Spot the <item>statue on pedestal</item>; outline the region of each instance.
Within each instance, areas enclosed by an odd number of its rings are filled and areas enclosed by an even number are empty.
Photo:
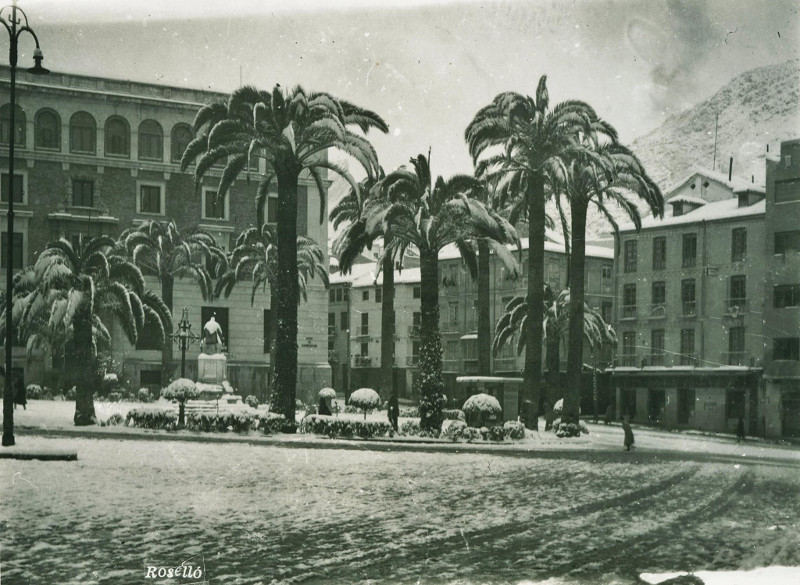
[[[213,315],[203,327],[204,346],[203,353],[210,354],[216,354],[220,352],[223,341],[222,340],[222,328]]]

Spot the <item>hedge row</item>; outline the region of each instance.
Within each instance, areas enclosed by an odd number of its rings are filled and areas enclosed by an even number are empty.
[[[204,432],[226,432],[229,430],[236,432],[246,432],[255,429],[257,425],[257,420],[254,414],[245,412],[202,413],[194,412],[189,412],[186,418],[186,429]]]
[[[331,438],[338,437],[349,438],[356,437],[365,438],[389,436],[393,436],[393,429],[389,423],[384,421],[354,420],[345,419],[323,415],[308,415],[301,421],[299,429],[300,433],[318,434],[327,436]]]
[[[128,411],[126,418],[126,425],[133,427],[152,429],[174,430],[177,425],[178,415],[172,410],[157,408],[135,408]]]

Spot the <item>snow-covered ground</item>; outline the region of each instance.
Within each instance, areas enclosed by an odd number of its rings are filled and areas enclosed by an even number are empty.
[[[743,446],[700,437],[661,437],[674,442],[659,450],[656,430],[637,433],[638,450],[630,453],[614,448],[516,455],[497,453],[430,453],[372,450],[367,442],[359,449],[321,449],[242,444],[19,436],[29,448],[60,446],[78,450],[78,462],[0,461],[0,516],[3,520],[2,575],[10,583],[60,583],[71,584],[143,582],[145,564],[176,565],[189,558],[203,559],[210,583],[241,584],[271,583],[273,579],[313,583],[504,583],[524,581],[558,584],[635,583],[641,574],[731,570],[800,565],[800,486],[796,451],[763,444]],[[593,437],[617,438],[619,428],[590,425]]]

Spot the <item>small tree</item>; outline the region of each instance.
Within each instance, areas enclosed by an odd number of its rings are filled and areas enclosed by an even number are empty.
[[[361,388],[352,393],[349,400],[349,404],[363,410],[365,419],[368,410],[376,409],[380,407],[381,401],[379,394],[374,390],[367,388]]]
[[[494,397],[484,393],[471,396],[464,404],[462,408],[468,423],[470,427],[482,427],[486,421],[501,416],[502,410],[499,401]]]
[[[185,423],[184,413],[185,411],[185,402],[188,400],[198,398],[199,392],[194,381],[184,378],[179,378],[170,383],[167,387],[162,390],[161,396],[166,399],[179,402],[179,413],[178,428],[183,428]]]

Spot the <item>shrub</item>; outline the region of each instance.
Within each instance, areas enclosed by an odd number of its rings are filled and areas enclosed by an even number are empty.
[[[324,435],[330,438],[339,437],[347,438],[358,437],[367,439],[377,436],[393,436],[393,429],[388,422],[380,421],[373,421],[351,420],[322,415],[311,415],[306,417],[301,421],[299,429],[301,433],[307,433]]]
[[[459,431],[459,438],[463,439],[470,443],[482,438],[480,430],[476,428],[467,426]]]
[[[444,430],[442,436],[450,439],[455,442],[462,436],[462,431],[467,428],[466,422],[462,420],[450,420],[448,425],[447,421],[443,426]]]
[[[380,396],[374,390],[367,388],[362,388],[357,390],[350,395],[349,404],[363,411],[365,420],[366,418],[367,411],[379,408],[381,404]]]
[[[503,441],[505,437],[505,431],[504,427],[500,426],[492,426],[487,429],[485,433],[483,432],[483,428],[481,429],[484,440],[495,441]]]
[[[175,430],[177,423],[177,415],[171,410],[160,408],[149,407],[147,408],[136,408],[132,409],[127,413],[126,420],[126,425],[132,427],[154,429]]]
[[[259,401],[257,397],[253,395],[249,395],[245,398],[244,403],[252,408],[257,409],[259,405]]]
[[[120,392],[110,392],[107,396],[107,400],[110,402],[118,402],[122,400],[122,393]]]
[[[498,401],[496,398],[484,393],[474,395],[467,399],[462,408],[466,416],[466,421],[470,427],[478,427],[483,426],[487,422],[495,420],[500,417],[502,410]]]
[[[399,413],[399,417],[408,418],[419,418],[419,409],[416,407],[403,407],[405,408],[400,408]]]
[[[166,399],[180,402],[191,399],[197,398],[199,394],[196,384],[191,380],[184,378],[179,378],[170,383],[166,388],[162,389],[161,393],[161,397]]]
[[[283,432],[287,422],[284,415],[275,413],[268,412],[260,416],[258,420],[258,428],[264,432],[264,434],[275,434]]]
[[[101,421],[101,426],[115,426],[125,423],[125,418],[119,413],[115,413],[109,417],[106,421]]]
[[[522,440],[525,436],[525,428],[524,424],[518,421],[508,421],[503,424],[503,429],[505,437],[515,440]]]
[[[186,427],[189,429],[204,432],[226,432],[229,430],[236,432],[246,432],[255,427],[255,417],[252,413],[246,412],[198,413],[200,412],[190,412],[186,418]]]
[[[71,388],[67,389],[66,394],[66,400],[70,400],[71,401],[76,399],[76,388],[77,387],[73,386]],[[64,400],[64,396],[62,394],[61,396],[61,400]]]
[[[116,373],[108,373],[103,376],[102,387],[102,391],[106,393],[119,387],[119,379]]]
[[[318,398],[331,399],[331,400],[336,398],[336,392],[333,388],[325,387],[320,390],[318,394]]]
[[[147,388],[140,388],[137,393],[137,397],[138,401],[145,403],[151,402],[151,394]]]
[[[419,420],[411,420],[404,422],[400,429],[400,434],[412,436],[417,436],[425,438],[438,438],[442,432],[438,431],[430,431],[422,429]]]
[[[574,423],[562,423],[561,419],[559,418],[554,420],[552,430],[558,437],[576,437],[581,435],[579,434],[589,434],[589,429],[584,421],[580,420],[577,425]]]
[[[463,410],[457,409],[444,409],[442,412],[445,420],[458,420],[465,421],[465,414]]]
[[[43,393],[42,389],[39,385],[35,384],[28,384],[26,388],[26,395],[27,399],[42,399]]]

